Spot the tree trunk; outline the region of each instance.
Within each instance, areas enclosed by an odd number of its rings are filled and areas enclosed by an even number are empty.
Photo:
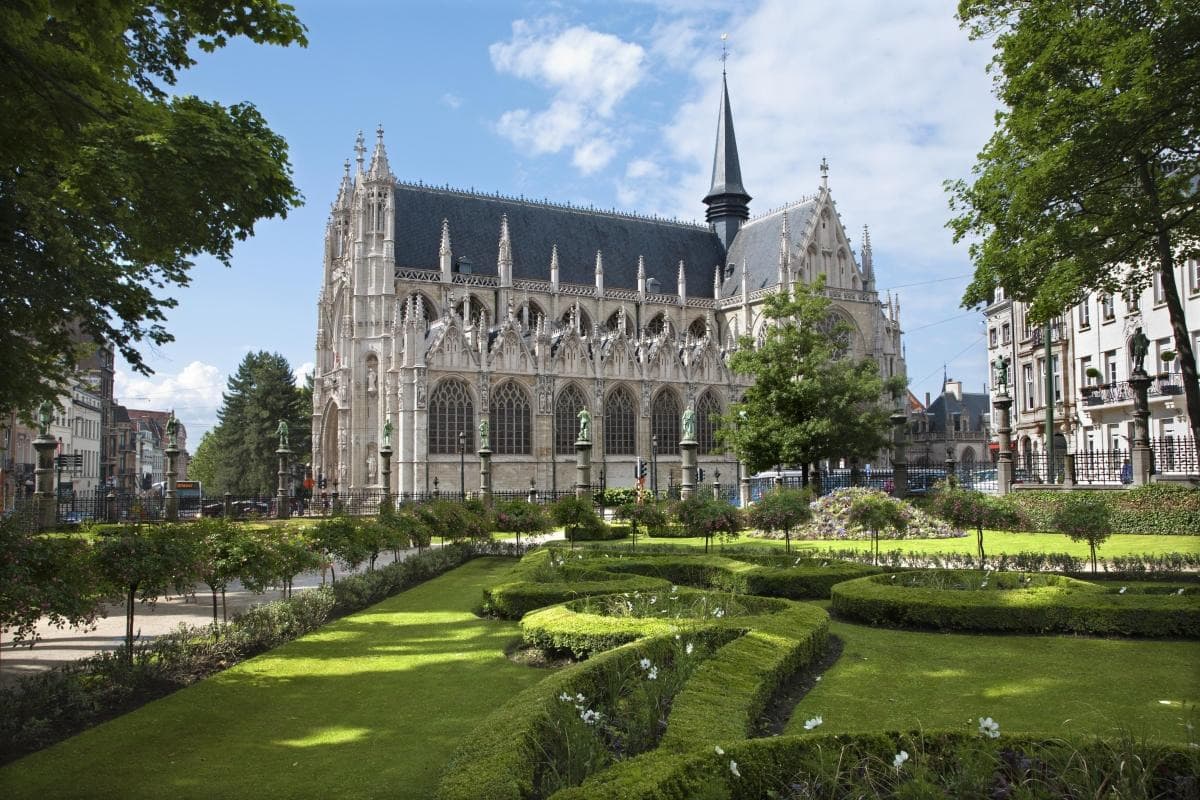
[[[132,584],[127,588],[126,641],[127,652],[126,654],[127,662],[132,663],[132,652],[134,632],[134,623],[136,591],[136,584]]]
[[[1091,542],[1090,545],[1092,565],[1092,570],[1094,574],[1097,572],[1097,562],[1096,547],[1094,542]]]
[[[978,538],[978,548],[980,567],[982,569],[984,565],[985,556],[984,547],[983,529],[982,525],[977,526]]]
[[[212,614],[214,627],[216,627],[218,621],[217,618],[217,591],[215,587],[210,585],[210,587],[212,598]]]
[[[226,595],[226,588],[222,585],[221,593],[222,621],[228,623]]]
[[[1157,187],[1154,181],[1147,157],[1139,154],[1138,159],[1139,173],[1145,193],[1149,199],[1156,226],[1155,247],[1157,251],[1159,263],[1158,269],[1167,306],[1184,386],[1185,400],[1194,443],[1200,448],[1200,384],[1197,377],[1196,355],[1192,346],[1174,272],[1174,256],[1171,246],[1170,231],[1167,227],[1160,206]]]

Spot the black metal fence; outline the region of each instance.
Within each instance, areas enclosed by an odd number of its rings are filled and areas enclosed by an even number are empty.
[[[1132,455],[1127,449],[1081,451],[1073,455],[1074,468],[1073,481],[1080,485],[1127,485],[1133,482]],[[1200,462],[1195,441],[1190,437],[1169,437],[1150,440],[1152,456],[1152,474],[1167,476],[1200,476]],[[1066,481],[1066,461],[1061,454],[1056,454],[1053,464],[1049,464],[1046,454],[1018,454],[1014,460],[1014,483],[1062,483]]]

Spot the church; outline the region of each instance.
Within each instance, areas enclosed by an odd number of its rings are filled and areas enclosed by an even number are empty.
[[[815,194],[754,217],[741,172],[728,88],[723,79],[712,174],[703,224],[403,182],[392,174],[380,128],[369,163],[361,133],[356,144],[356,170],[347,164],[326,228],[323,284],[319,295],[312,421],[313,472],[345,491],[383,488],[379,449],[385,442],[392,447],[391,491],[402,495],[479,490],[478,422],[488,419],[494,491],[566,491],[574,485],[577,414],[585,408],[592,414],[593,482],[611,487],[634,485],[638,459],[654,465],[646,483],[664,489],[680,480],[680,415],[689,407],[694,413],[699,466],[727,486],[736,480],[739,465],[715,442],[717,419],[749,384],[726,365],[741,336],[762,336],[764,297],[823,275],[835,312],[851,327],[850,353],[875,359],[884,377],[904,374],[898,302],[878,298],[869,234],[864,226],[860,253],[853,252],[829,189],[826,166]]]

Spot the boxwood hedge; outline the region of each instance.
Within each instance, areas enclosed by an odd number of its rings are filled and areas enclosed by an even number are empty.
[[[1083,495],[1090,502],[1104,505],[1109,509],[1113,533],[1123,533],[1200,535],[1200,489],[1168,484],[1150,484],[1145,486],[1122,490],[1018,491],[1007,496],[1006,500],[1018,513],[1023,522],[1023,529],[1031,531],[1050,531],[1055,529],[1052,523],[1055,513],[1068,498]]]
[[[949,630],[1040,633],[1055,632],[1088,634],[1194,638],[1200,635],[1200,596],[1194,593],[1168,594],[1121,593],[1116,586],[1107,587],[1062,576],[1016,573],[991,573],[992,585],[1033,582],[1030,588],[949,588],[956,584],[971,587],[979,583],[981,572],[945,570],[933,572],[916,571],[894,576],[871,576],[837,584],[832,591],[832,607],[838,615],[876,625],[908,626]],[[938,581],[948,588],[925,585],[925,581]]]

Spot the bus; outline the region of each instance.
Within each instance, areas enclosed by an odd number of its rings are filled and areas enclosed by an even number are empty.
[[[201,481],[179,480],[176,485],[177,508],[181,517],[200,516],[203,496],[202,485]],[[165,495],[165,482],[158,482],[153,484],[153,490],[161,496]]]

